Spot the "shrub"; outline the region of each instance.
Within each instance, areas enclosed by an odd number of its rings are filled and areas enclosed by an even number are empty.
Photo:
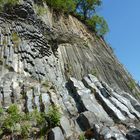
[[[74,0],[44,0],[49,6],[58,11],[61,12],[69,13],[74,11],[76,6]]]
[[[47,115],[50,127],[54,127],[60,125],[60,121],[61,115],[59,111],[59,108],[55,105],[53,105],[49,107],[49,110]]]
[[[0,137],[8,133],[13,135],[11,136],[16,136],[18,135],[22,137],[20,138],[25,138],[29,137],[29,135],[34,133],[36,136],[36,134],[41,136],[46,134],[48,128],[51,128],[59,125],[60,123],[60,118],[61,116],[59,112],[59,108],[54,105],[49,107],[49,110],[47,114],[43,113],[45,112],[39,112],[36,108],[33,112],[29,113],[20,112],[20,111],[15,103],[8,108],[6,112],[1,108],[0,109]],[[34,128],[35,129],[31,129],[32,125]],[[47,122],[48,120],[49,125],[48,127]],[[37,133],[35,132],[37,129]]]
[[[29,135],[31,127],[30,123],[26,122],[27,123],[22,123],[21,126],[21,135],[23,138],[27,138]]]
[[[44,126],[46,124],[45,115],[44,113],[40,112],[36,109],[31,113],[31,119],[35,122],[37,126]]]
[[[9,132],[13,132],[15,128],[16,123],[20,122],[21,116],[19,112],[18,107],[14,104],[10,106],[7,111],[8,114],[4,116],[4,121],[3,119],[2,125],[3,131],[6,130]]]

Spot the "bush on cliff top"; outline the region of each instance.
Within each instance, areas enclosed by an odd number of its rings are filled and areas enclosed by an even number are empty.
[[[44,0],[47,4],[48,5],[58,12],[70,13],[74,12],[74,11],[76,7],[76,2],[73,1],[75,0]]]
[[[104,18],[97,15],[96,12],[96,8],[100,6],[102,3],[102,1],[100,0],[44,0],[49,6],[57,11],[67,13],[73,13],[78,18],[88,25],[90,28],[91,29],[97,33],[97,35],[101,36],[105,35],[108,31],[108,26]]]

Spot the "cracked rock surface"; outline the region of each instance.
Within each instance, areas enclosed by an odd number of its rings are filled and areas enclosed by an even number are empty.
[[[48,112],[50,105],[54,104],[59,106],[61,114],[60,125],[51,129],[46,135],[46,139],[51,140],[79,140],[79,135],[84,134],[86,139],[107,140],[115,139],[116,140],[136,140],[140,139],[140,94],[140,89],[137,83],[132,91],[128,83],[133,80],[131,76],[123,67],[119,62],[113,53],[112,49],[108,47],[104,40],[88,30],[82,23],[72,16],[65,17],[64,15],[58,15],[50,10],[46,5],[47,13],[41,16],[37,16],[34,7],[33,9],[34,2],[31,0],[25,0],[22,5],[21,5],[15,9],[15,15],[11,15],[11,13],[7,13],[0,15],[0,106],[5,109],[9,107],[12,103],[16,103],[20,107],[23,112],[32,112],[35,108],[39,111]],[[35,139],[30,137],[29,137],[29,139]]]

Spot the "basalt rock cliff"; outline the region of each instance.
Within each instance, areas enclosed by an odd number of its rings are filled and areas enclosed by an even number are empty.
[[[107,140],[111,139],[122,140],[130,139],[131,140],[138,140],[140,137],[140,94],[140,88],[136,83],[132,90],[131,83],[134,81],[129,73],[124,68],[122,64],[118,60],[111,49],[101,37],[98,37],[76,18],[70,15],[59,14],[54,11],[49,9],[46,5],[47,13],[41,16],[37,15],[37,11],[34,7],[34,1],[26,0],[22,4],[17,6],[11,11],[5,9],[5,12],[0,14],[0,106],[6,109],[13,103],[18,105],[21,111],[32,112],[36,107],[38,111],[42,111],[42,105],[44,113],[48,111],[50,105],[54,104],[59,107],[61,114],[60,125],[59,125],[48,130],[42,139],[55,140],[83,140],[81,134],[85,135],[85,139]],[[10,135],[1,137],[1,139],[10,139]],[[26,139],[37,139],[39,138],[30,136]]]

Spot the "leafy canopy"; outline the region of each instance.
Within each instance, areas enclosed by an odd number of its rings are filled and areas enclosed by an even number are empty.
[[[89,19],[86,21],[88,25],[89,25],[91,29],[95,31],[97,34],[101,36],[107,33],[109,30],[108,26],[106,22],[103,17],[97,16],[99,15],[95,15],[90,19]]]
[[[76,11],[80,14],[83,15],[83,16],[85,20],[92,17],[95,12],[96,8],[101,5],[101,0],[77,0],[77,4],[76,9],[77,7]]]

